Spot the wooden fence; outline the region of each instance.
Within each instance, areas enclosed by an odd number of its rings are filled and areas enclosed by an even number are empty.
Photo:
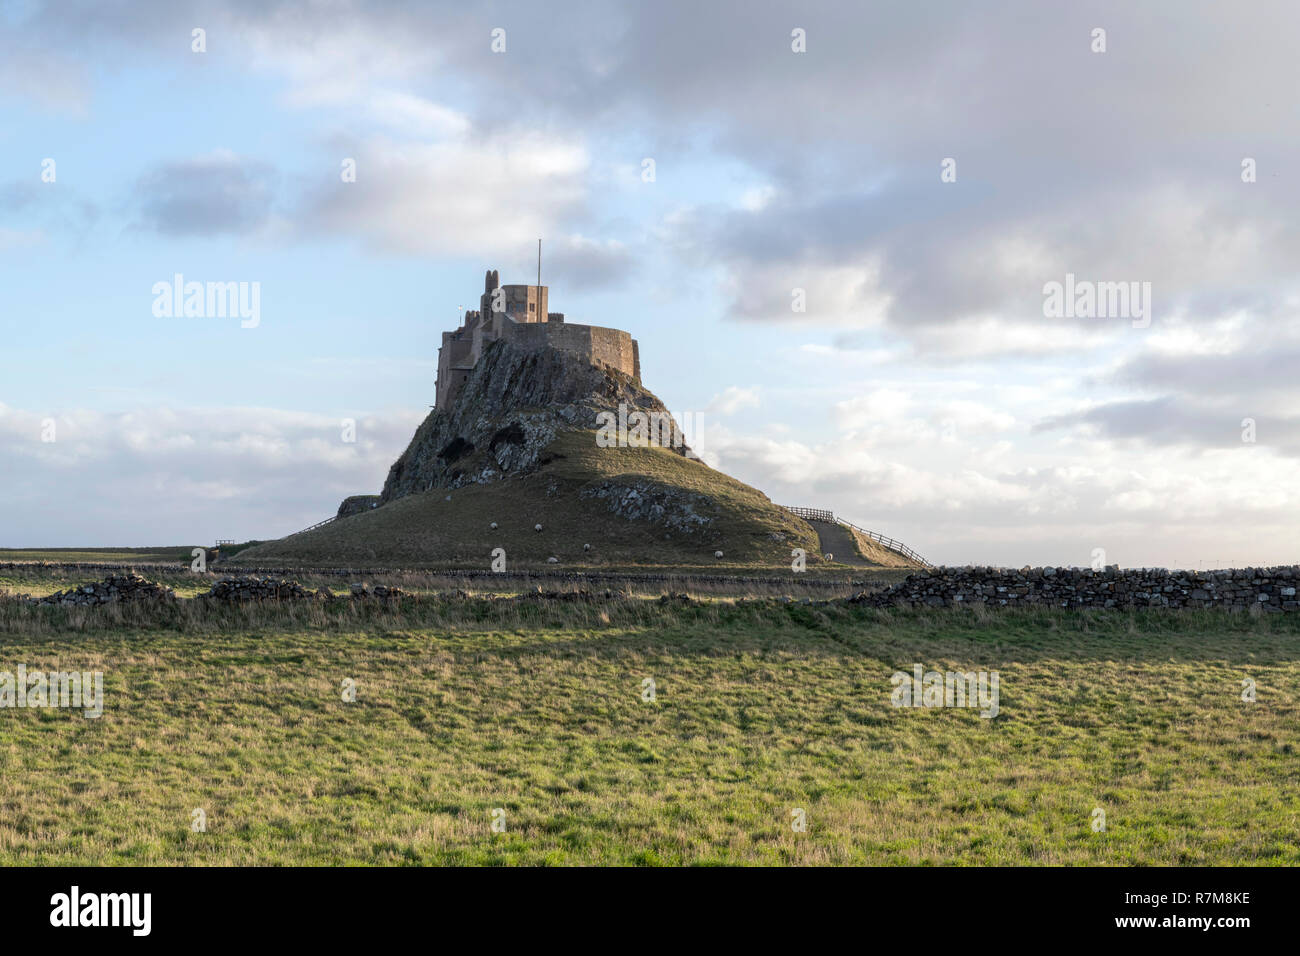
[[[807,520],[841,524],[854,530],[877,542],[889,550],[916,562],[927,568],[933,566],[915,551],[898,540],[860,527],[842,519],[838,519],[831,511],[801,507],[781,506],[788,511]]]

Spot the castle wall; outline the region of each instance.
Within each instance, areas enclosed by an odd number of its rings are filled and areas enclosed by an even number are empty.
[[[589,327],[591,331],[591,360],[617,369],[633,377],[636,381],[640,382],[639,356],[636,343],[629,333],[621,330],[599,327]]]
[[[629,333],[618,329],[563,323],[517,325],[506,330],[505,338],[526,348],[552,347],[578,356],[587,362],[608,366],[631,376],[639,382],[639,362],[635,343]]]
[[[467,369],[476,364],[477,356],[474,351],[476,330],[471,334],[462,329],[454,332],[444,332],[442,336],[443,345],[439,348],[435,403],[439,406],[444,405],[469,375]]]
[[[445,407],[459,392],[467,380],[472,370],[468,369],[453,369],[448,372],[445,394],[440,396],[435,400],[438,407]]]

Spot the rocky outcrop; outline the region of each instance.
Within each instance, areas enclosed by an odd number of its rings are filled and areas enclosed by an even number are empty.
[[[627,482],[610,479],[585,487],[580,493],[581,497],[604,501],[612,513],[631,520],[646,520],[672,531],[689,534],[708,528],[715,520],[708,512],[713,510],[712,502],[706,496],[678,488],[662,485],[646,478]]]
[[[1041,606],[1068,608],[1220,608],[1243,611],[1255,606],[1265,612],[1291,612],[1300,610],[1296,587],[1300,586],[1300,566],[1234,569],[1204,572],[1157,569],[1120,569],[1114,565],[1103,570],[1046,567],[1015,570],[986,567],[936,568],[908,576],[905,580],[880,592],[864,592],[848,600],[880,607],[903,605],[941,607],[981,605],[1010,607]]]
[[[629,410],[670,415],[662,402],[630,376],[610,368],[600,367],[553,348],[525,349],[505,340],[490,344],[449,407],[435,409],[420,426],[405,453],[392,465],[380,499],[382,503],[433,489],[453,489],[472,483],[485,483],[529,473],[546,462],[545,451],[561,429],[598,429],[597,414],[624,406]],[[676,422],[672,422],[674,452],[689,454]]]
[[[171,599],[175,597],[173,590],[149,580],[136,573],[128,573],[120,575],[112,575],[97,583],[85,585],[58,592],[41,599],[37,599],[32,603],[68,606],[92,606],[113,603]]]
[[[378,506],[381,498],[377,495],[354,495],[342,500],[335,518],[343,518],[368,511]]]

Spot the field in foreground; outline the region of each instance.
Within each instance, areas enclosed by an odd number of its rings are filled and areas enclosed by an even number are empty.
[[[393,610],[335,606],[172,612],[28,608],[0,601],[0,669],[103,670],[105,714],[96,721],[75,711],[0,709],[0,864],[781,864],[1300,864],[1300,770],[1295,749],[1300,723],[1300,623],[1293,617],[1200,613],[907,612],[779,603],[679,605],[632,599],[588,603],[427,599]],[[892,708],[890,674],[918,663],[937,670],[998,670],[1001,714],[988,721],[972,710]],[[206,812],[207,832],[190,830],[194,809]],[[807,832],[791,829],[794,809],[806,811]],[[1257,702],[1240,699],[1247,677],[1257,684]],[[356,702],[342,700],[343,681],[355,680]],[[1105,832],[1092,830],[1097,807],[1105,811]],[[506,832],[491,830],[499,807]]]

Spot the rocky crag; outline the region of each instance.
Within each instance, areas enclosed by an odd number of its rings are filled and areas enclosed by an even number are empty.
[[[547,462],[546,451],[562,430],[599,428],[598,414],[625,408],[629,414],[640,411],[664,424],[659,443],[680,455],[690,454],[679,426],[660,400],[624,372],[591,364],[557,349],[524,349],[503,340],[490,344],[449,408],[434,410],[420,426],[404,454],[392,465],[380,498],[381,505],[411,494],[492,482],[531,473]]]

